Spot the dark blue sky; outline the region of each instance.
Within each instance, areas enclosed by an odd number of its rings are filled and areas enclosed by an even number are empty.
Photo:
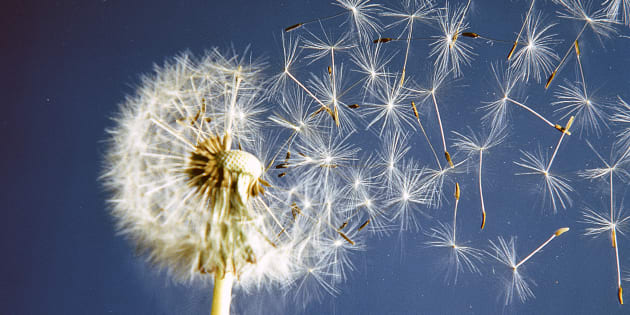
[[[127,2],[121,1],[11,1],[3,4],[1,23],[3,42],[1,81],[4,115],[0,116],[0,138],[2,145],[0,193],[4,215],[0,237],[1,251],[0,303],[5,314],[208,314],[211,289],[173,284],[166,275],[145,264],[143,257],[134,256],[133,246],[117,233],[105,202],[107,195],[98,181],[104,150],[105,132],[125,95],[132,94],[141,74],[186,49],[198,54],[212,47],[242,51],[249,45],[253,55],[268,58],[270,76],[282,70],[281,30],[290,24],[340,11],[327,1],[236,1]],[[564,140],[553,171],[571,179],[573,205],[556,213],[541,205],[535,178],[516,176],[520,148],[531,152],[540,147],[549,153],[561,133],[552,133],[522,110],[512,107],[508,141],[484,157],[486,204],[490,217],[485,231],[478,230],[478,201],[474,171],[458,176],[463,192],[458,220],[464,221],[460,236],[471,241],[470,245],[488,250],[489,240],[518,235],[517,250],[521,258],[562,225],[572,228],[529,261],[522,271],[538,285],[532,288],[537,298],[503,308],[501,297],[504,267],[488,257],[480,267],[482,275],[462,274],[456,286],[447,284],[442,266],[447,253],[422,245],[428,240],[422,232],[369,239],[366,251],[353,256],[357,268],[336,295],[306,305],[305,314],[489,314],[502,312],[528,314],[625,314],[630,310],[617,304],[614,253],[606,236],[595,239],[584,236],[581,212],[585,206],[606,211],[609,198],[604,181],[589,182],[577,177],[577,171],[602,165],[585,143],[588,138],[606,159],[619,126],[604,127],[602,135],[576,134]],[[477,55],[460,79],[448,83],[446,91],[440,96],[444,105],[442,114],[447,130],[466,132],[466,125],[479,132],[482,102],[492,100],[496,85],[490,71],[490,63],[505,59],[510,44],[471,42]],[[580,41],[588,87],[610,105],[618,95],[630,102],[630,39],[621,37],[599,38],[587,30]],[[473,1],[469,17],[470,31],[512,41],[530,2],[526,1],[477,1]],[[237,293],[234,310],[244,314],[300,312],[290,293],[272,292]],[[536,82],[520,87],[518,95],[549,117],[558,118],[550,107],[556,87],[566,79],[577,79],[575,59],[570,57],[549,91]],[[553,48],[562,55],[583,24],[555,17],[557,7],[547,0],[536,5],[558,24],[554,30],[561,42]],[[410,56],[409,74],[419,82],[427,81],[428,49],[426,43],[416,42]],[[425,230],[451,217],[452,206],[450,202],[441,209],[426,210],[434,218],[420,223]],[[410,141],[414,157],[429,164],[431,158],[424,150],[425,143],[419,134]],[[626,278],[630,269],[630,239],[620,235],[619,248]],[[616,181],[616,205],[624,206],[627,182]],[[428,36],[437,34],[436,28],[419,27]],[[629,35],[629,26],[619,26],[619,34]],[[343,20],[332,20],[324,26],[334,28]],[[429,122],[427,128],[435,133],[436,124]]]

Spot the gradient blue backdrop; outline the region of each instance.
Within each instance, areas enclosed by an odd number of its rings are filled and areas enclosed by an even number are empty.
[[[97,180],[101,168],[105,131],[124,96],[133,93],[140,74],[152,71],[152,66],[186,49],[198,54],[213,46],[244,51],[249,45],[254,56],[265,56],[270,63],[270,76],[282,68],[280,38],[282,28],[304,20],[339,11],[327,1],[10,1],[5,1],[0,12],[2,113],[0,117],[1,163],[0,196],[2,216],[0,234],[0,314],[208,314],[211,288],[191,288],[171,283],[166,275],[146,265],[142,257],[136,257],[130,244],[116,233],[105,203],[107,197]],[[617,303],[613,252],[606,238],[593,239],[582,236],[585,226],[577,222],[584,206],[607,209],[608,195],[602,182],[589,183],[576,177],[576,171],[601,165],[583,141],[588,137],[607,158],[613,136],[605,129],[603,137],[572,136],[564,143],[553,170],[572,179],[574,206],[557,214],[535,203],[540,196],[532,192],[537,181],[513,175],[518,169],[511,163],[519,158],[518,149],[535,150],[539,145],[548,150],[556,144],[558,134],[552,134],[526,113],[513,108],[510,141],[484,158],[486,202],[490,217],[485,231],[478,231],[478,202],[474,172],[461,177],[463,196],[459,221],[472,223],[462,228],[460,238],[470,239],[473,246],[487,248],[489,238],[518,235],[518,251],[521,257],[546,239],[558,227],[569,226],[573,228],[526,264],[525,273],[539,285],[533,288],[536,299],[504,308],[499,296],[503,288],[497,274],[506,268],[488,259],[482,267],[483,275],[464,274],[456,286],[446,284],[441,266],[446,253],[422,245],[427,239],[421,232],[370,239],[367,251],[353,256],[357,268],[336,297],[329,296],[302,309],[288,296],[279,292],[237,293],[234,311],[244,314],[303,313],[310,314],[492,314],[501,312],[531,314],[629,314],[630,308]],[[503,59],[510,47],[474,43],[477,55],[472,66],[464,68],[465,75],[442,95],[446,130],[466,131],[465,125],[479,131],[481,113],[474,109],[495,97],[491,95],[496,86],[489,72],[490,62]],[[619,95],[630,101],[630,39],[618,38],[600,40],[587,31],[581,41],[589,87],[610,101]],[[529,1],[479,1],[473,1],[469,19],[472,31],[499,38],[513,39]],[[541,1],[538,6],[560,24],[556,30],[564,42],[555,49],[562,54],[582,25],[553,17],[556,6]],[[522,96],[551,115],[552,92],[534,84],[523,89]],[[422,82],[425,77],[427,46],[418,42],[410,57],[409,72]],[[630,267],[630,240],[623,236],[619,240],[623,266]],[[428,213],[443,220],[451,220],[451,204]],[[556,79],[575,78],[573,60]],[[413,138],[412,148],[424,148],[423,138]],[[412,153],[428,162],[430,157],[422,153]],[[620,27],[621,34],[628,35],[628,26]],[[618,188],[619,201],[626,189]],[[424,27],[429,36],[437,31]],[[435,123],[429,123],[428,129],[435,131]],[[337,26],[339,19],[326,25]],[[427,221],[423,229],[436,222]]]

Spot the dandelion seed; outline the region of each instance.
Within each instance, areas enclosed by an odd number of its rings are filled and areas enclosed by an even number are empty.
[[[324,108],[331,108],[332,114],[331,115],[337,127],[341,125],[339,114],[339,107],[338,88],[342,81],[342,69],[337,70],[335,62],[335,52],[351,49],[355,46],[349,43],[349,38],[348,34],[340,36],[336,41],[331,40],[326,32],[322,30],[324,34],[323,38],[316,38],[313,40],[304,40],[304,49],[314,50],[312,54],[307,55],[307,58],[312,58],[314,61],[330,55],[332,65],[328,67],[328,74],[331,80],[322,80],[315,77],[315,89],[326,97],[323,101],[329,105]]]
[[[454,41],[457,37],[459,33],[467,29],[468,25],[464,21],[468,6],[450,11],[447,1],[438,18],[438,22],[443,35],[436,37],[436,40],[431,44],[432,48],[430,54],[431,57],[435,56],[436,59],[434,63],[437,72],[451,72],[456,77],[461,76],[461,64],[470,65],[473,57],[472,47],[466,43],[461,41]]]
[[[395,130],[393,131],[388,131],[383,138],[382,147],[377,154],[379,168],[380,170],[377,177],[383,176],[387,177],[387,181],[391,182],[394,178],[400,174],[400,164],[404,161],[403,159],[410,149],[407,140],[407,135]]]
[[[517,263],[516,246],[516,237],[511,237],[507,242],[503,237],[499,237],[497,242],[490,241],[490,245],[495,259],[509,268],[511,272],[505,282],[504,301],[504,305],[508,305],[512,303],[515,296],[516,296],[522,304],[528,299],[536,297],[535,296],[527,280],[519,269],[515,267]]]
[[[428,198],[426,185],[424,183],[424,172],[422,167],[412,160],[410,160],[400,166],[400,172],[392,178],[390,186],[391,188],[388,194],[388,199],[385,204],[387,209],[392,212],[392,220],[399,221],[400,232],[409,231],[417,231],[420,226],[415,212],[422,213],[418,206],[422,205],[426,205],[431,202]]]
[[[604,167],[589,169],[579,173],[581,177],[591,180],[603,178],[608,174],[610,203],[610,218],[608,222],[612,223],[616,222],[614,212],[613,183],[614,175],[616,175],[622,179],[626,179],[630,177],[630,173],[624,169],[619,167],[619,165],[625,162],[630,152],[630,147],[629,147],[622,151],[613,150],[611,153],[610,163],[605,160],[597,151],[588,140],[587,144],[605,166]],[[616,247],[615,229],[614,228],[610,230],[613,235],[611,237],[613,243],[613,247]],[[594,234],[593,232],[588,234]]]
[[[508,60],[510,60],[518,44],[524,29],[528,23],[532,14],[533,9],[535,1],[531,0],[530,5],[530,6],[524,20],[520,30],[515,40],[511,49],[508,54],[507,59]]]
[[[558,206],[560,206],[564,209],[571,204],[571,199],[569,195],[573,190],[565,178],[551,174],[547,169],[548,163],[546,163],[541,151],[539,150],[536,155],[521,150],[521,152],[524,156],[520,158],[520,162],[514,162],[515,164],[524,168],[525,172],[516,173],[516,175],[532,175],[541,176],[540,192],[546,198],[543,198],[543,205],[547,197],[551,202],[551,204],[554,214],[557,210]]]
[[[544,88],[547,89],[566,60],[566,59],[574,47],[574,43],[578,41],[585,30],[589,25],[591,29],[596,35],[607,37],[616,30],[613,28],[614,21],[609,18],[603,8],[599,10],[595,11],[591,14],[587,13],[588,9],[584,5],[581,0],[576,0],[572,1],[563,1],[559,2],[564,6],[565,11],[559,13],[559,17],[571,20],[585,21],[582,28],[578,33],[574,41],[550,75]]]
[[[461,32],[460,29],[462,26],[463,21],[464,23],[464,19],[469,8],[471,3],[471,0],[468,0],[466,5],[462,12],[461,17],[458,23],[454,33],[450,47],[451,48],[457,40]]]
[[[561,120],[570,115],[576,116],[577,122],[577,127],[580,131],[585,130],[588,132],[593,130],[598,136],[600,133],[600,123],[606,126],[607,114],[599,107],[605,107],[587,93],[586,82],[582,66],[578,41],[574,41],[574,47],[576,54],[581,77],[581,83],[575,84],[567,81],[566,85],[560,86],[560,91],[556,92],[556,96],[559,100],[552,103],[552,105],[561,105],[554,111],[564,113]]]
[[[412,109],[422,133],[424,136],[432,152],[436,162],[436,165],[440,168],[442,168],[441,164],[437,156],[437,154],[433,146],[430,141],[428,136],[420,120],[419,113],[414,101],[411,101]]]
[[[491,69],[496,82],[498,86],[498,99],[488,103],[480,108],[487,113],[483,116],[482,120],[489,123],[492,128],[499,127],[497,128],[502,128],[507,124],[508,114],[508,99],[512,93],[518,82],[513,74],[513,71],[509,69],[504,70],[497,64],[491,64]]]
[[[339,91],[343,89],[345,69],[341,66],[335,70],[334,69],[332,78],[326,74],[322,76],[313,76],[309,81],[312,90],[319,100],[320,100],[325,104],[327,104],[325,108],[330,108],[330,113],[327,109],[326,111],[332,119],[336,127],[339,127],[340,132],[343,133],[353,132],[356,128],[354,119],[352,117],[357,115],[348,108],[347,104],[341,100]],[[315,117],[320,111],[316,111],[310,116]]]
[[[283,33],[282,40],[284,63],[284,70],[276,77],[275,82],[271,90],[276,91],[282,90],[286,85],[287,78],[291,79],[291,80],[305,92],[316,102],[321,106],[321,110],[324,110],[331,115],[334,120],[335,116],[332,110],[318,98],[300,81],[292,74],[291,69],[299,53],[298,46],[299,39],[292,39],[290,36],[286,41]]]
[[[518,263],[517,262],[515,246],[516,238],[512,237],[508,243],[500,236],[497,243],[490,241],[492,250],[494,253],[494,258],[511,269],[511,278],[506,284],[505,300],[504,301],[505,305],[511,304],[515,294],[521,302],[525,302],[528,298],[534,298],[534,294],[526,280],[519,271],[519,268],[527,261],[551,242],[555,238],[570,230],[566,227],[557,230],[543,243]]]
[[[386,130],[403,130],[405,126],[413,127],[413,118],[408,110],[408,105],[410,95],[408,91],[396,83],[393,83],[388,80],[384,80],[383,86],[376,91],[374,96],[376,103],[365,103],[365,113],[369,116],[374,116],[367,126],[368,129],[376,124],[380,124],[379,136],[383,134]]]
[[[380,15],[393,18],[397,20],[389,25],[385,28],[391,28],[400,24],[405,24],[405,27],[399,38],[405,33],[407,34],[405,56],[402,68],[400,81],[400,86],[403,86],[404,80],[405,82],[406,69],[409,53],[413,31],[413,26],[416,21],[425,22],[425,23],[429,21],[434,11],[433,4],[432,2],[421,0],[413,0],[403,2],[404,9],[400,10],[386,10]],[[373,42],[378,43],[384,43],[391,40],[382,40],[380,39]]]
[[[377,89],[382,88],[386,80],[393,77],[394,75],[385,69],[395,55],[391,55],[386,58],[381,51],[381,45],[375,45],[374,48],[367,46],[358,46],[350,56],[353,63],[358,67],[355,71],[363,75],[365,79],[362,87],[364,98],[368,92]]]
[[[481,229],[484,229],[486,221],[486,214],[485,207],[482,184],[482,170],[483,156],[484,152],[491,148],[500,144],[507,138],[507,132],[504,127],[492,129],[487,137],[483,138],[478,136],[471,130],[469,130],[470,136],[466,136],[454,131],[457,138],[453,144],[457,149],[467,154],[470,159],[478,153],[479,160],[478,171],[478,185],[482,216]]]
[[[426,193],[428,204],[439,209],[442,203],[443,191],[443,187],[446,181],[449,176],[457,174],[461,172],[460,166],[462,166],[466,161],[464,160],[450,167],[437,170],[426,167],[424,169],[424,175],[422,179],[422,185],[423,189]]]
[[[625,234],[625,229],[627,224],[630,219],[630,216],[622,217],[622,212],[618,211],[614,218],[613,216],[613,211],[612,178],[612,171],[611,174],[610,184],[611,190],[611,215],[610,219],[591,209],[586,209],[582,212],[583,218],[581,222],[588,225],[585,232],[586,235],[595,237],[607,232],[610,231],[610,235],[615,254],[617,277],[617,296],[619,304],[623,304],[623,291],[621,283],[621,270],[618,245],[617,234]]]
[[[360,39],[365,39],[371,37],[374,33],[378,33],[381,28],[379,21],[375,17],[381,10],[381,5],[370,3],[370,0],[336,0],[334,4],[344,9],[345,10],[328,16],[317,18],[303,22],[297,23],[284,29],[285,32],[290,32],[298,29],[304,26],[318,21],[319,23],[348,14],[348,20],[349,22]]]
[[[514,58],[509,67],[514,68],[515,73],[525,81],[529,81],[530,77],[540,84],[543,75],[551,71],[554,62],[560,57],[553,51],[552,46],[558,43],[554,34],[547,34],[556,24],[551,24],[544,26],[542,24],[543,19],[542,14],[533,14],[532,18],[526,18],[526,33],[525,37],[522,41],[522,47],[514,52]]]
[[[444,130],[440,113],[438,105],[435,94],[445,80],[447,73],[437,71],[433,73],[432,80],[431,89],[416,89],[408,88],[409,91],[417,93],[424,98],[423,102],[425,102],[430,98],[436,112],[441,135],[444,153],[447,162],[451,168],[454,167],[454,164],[449,153],[447,149],[446,139],[444,135]]]
[[[337,0],[334,4],[344,8],[350,12],[349,18],[360,40],[364,40],[369,38],[380,31],[382,27],[376,17],[381,12],[382,8],[381,5],[372,3],[368,0]]]
[[[551,167],[556,156],[560,146],[565,136],[566,135],[570,135],[570,129],[572,125],[574,120],[574,116],[571,116],[568,121],[566,125],[566,126],[563,127],[559,125],[556,125],[556,129],[562,132],[562,134],[558,142],[555,147],[554,151],[545,171],[545,172],[549,172],[549,170]]]
[[[380,233],[387,231],[384,223],[385,219],[388,219],[385,213],[381,207],[382,197],[385,193],[385,187],[382,186],[381,179],[376,175],[375,171],[378,167],[378,161],[372,157],[368,157],[367,159],[360,161],[360,164],[345,168],[342,176],[346,181],[345,193],[348,197],[349,203],[349,211],[347,216],[347,220],[365,220],[357,229],[360,231],[370,225],[369,231]],[[367,217],[367,220],[361,219]]]
[[[492,70],[495,78],[499,86],[500,98],[481,107],[482,110],[486,110],[487,112],[483,117],[483,121],[490,121],[491,128],[501,127],[507,124],[507,118],[508,114],[507,105],[511,103],[521,108],[526,110],[550,126],[557,129],[556,124],[554,124],[529,106],[510,97],[510,94],[516,85],[517,81],[513,74],[512,70],[502,71],[499,66],[492,65]]]
[[[452,276],[453,282],[456,285],[458,278],[460,272],[467,272],[479,274],[481,273],[477,265],[483,261],[484,255],[484,251],[480,250],[476,248],[456,243],[454,234],[453,233],[453,226],[439,222],[437,226],[430,229],[427,233],[425,234],[433,240],[425,242],[427,246],[435,248],[444,248],[449,249],[449,258],[447,278]]]

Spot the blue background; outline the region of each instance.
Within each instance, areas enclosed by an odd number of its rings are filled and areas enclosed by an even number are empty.
[[[3,114],[0,118],[0,138],[2,145],[0,203],[2,207],[0,301],[3,314],[205,314],[209,312],[211,288],[188,287],[172,283],[165,274],[146,265],[143,258],[134,256],[133,247],[123,237],[117,236],[105,202],[107,195],[98,181],[104,150],[105,130],[126,95],[134,93],[140,74],[150,72],[153,66],[186,49],[198,54],[214,46],[224,49],[233,46],[238,53],[250,45],[253,55],[267,57],[270,76],[282,70],[281,29],[297,22],[338,12],[339,8],[326,1],[235,1],[131,1],[5,1],[0,19],[3,47],[0,60]],[[607,212],[608,196],[605,183],[580,180],[575,172],[602,165],[583,141],[589,138],[606,158],[618,128],[605,129],[601,137],[586,134],[569,137],[560,149],[553,171],[572,180],[574,205],[555,214],[549,208],[539,205],[535,179],[512,175],[519,170],[512,162],[519,159],[518,150],[552,149],[558,137],[524,111],[513,107],[509,141],[484,157],[485,197],[490,218],[485,231],[478,231],[478,200],[474,172],[460,176],[463,193],[458,221],[471,223],[461,228],[459,238],[472,240],[472,246],[488,249],[488,241],[517,234],[519,258],[523,256],[563,225],[573,228],[526,264],[523,272],[538,285],[532,288],[537,298],[505,307],[500,297],[503,288],[499,276],[506,268],[489,258],[481,265],[482,275],[462,274],[456,286],[447,284],[443,270],[446,253],[422,245],[428,240],[422,232],[368,239],[367,250],[352,256],[357,267],[336,297],[328,296],[303,308],[290,295],[281,292],[237,293],[233,311],[245,314],[267,313],[344,314],[485,314],[501,313],[542,314],[628,314],[630,309],[617,303],[614,254],[606,237],[595,239],[583,236],[585,225],[579,223],[581,210],[587,205]],[[440,99],[446,129],[466,132],[465,125],[480,131],[478,106],[493,99],[496,84],[489,70],[491,62],[504,59],[510,45],[490,46],[472,41],[477,56],[462,78],[450,83]],[[618,95],[630,101],[630,38],[599,39],[588,30],[580,41],[589,88],[611,102]],[[469,17],[472,32],[513,40],[530,2],[526,1],[473,1]],[[563,42],[555,48],[558,54],[564,53],[583,23],[558,19],[554,14],[558,6],[542,1],[537,6],[559,24],[554,30]],[[520,89],[521,97],[552,117],[553,86],[547,91],[535,83]],[[414,43],[407,72],[420,82],[427,78],[427,43]],[[430,164],[423,139],[418,136],[411,140],[413,156]],[[622,266],[628,276],[630,240],[623,235],[619,239]],[[575,79],[575,59],[570,59],[554,83],[556,87],[564,78]],[[435,218],[450,221],[452,202],[437,210],[428,210]],[[617,206],[626,194],[625,184],[616,181]],[[436,30],[426,26],[417,28],[435,36]],[[423,230],[431,227],[435,220],[421,222]],[[629,35],[628,26],[620,26],[620,34]],[[429,123],[427,129],[435,133],[436,123]],[[335,28],[343,19],[326,23]]]

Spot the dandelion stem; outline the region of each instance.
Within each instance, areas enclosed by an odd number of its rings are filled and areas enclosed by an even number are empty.
[[[617,274],[618,294],[618,299],[620,304],[623,304],[623,300],[621,283],[620,268],[620,264],[618,246],[615,247],[616,260]],[[613,233],[614,239],[616,243],[616,233]],[[614,227],[613,225],[613,232],[616,228],[615,225]]]
[[[524,263],[528,260],[534,255],[541,250],[550,242],[556,237],[560,235],[569,230],[569,228],[562,228],[557,230],[545,241],[545,242],[538,247],[522,260],[512,268],[515,269],[515,270]]]
[[[421,130],[433,154],[437,164],[440,169],[442,171],[442,167],[436,152],[428,137],[428,136],[420,120],[418,112],[414,102],[412,100],[412,107],[414,111],[414,113],[416,117]]]
[[[555,125],[538,113],[529,107],[523,104],[508,97],[508,98],[505,99],[527,110],[534,115],[542,120],[550,126],[555,128]]]
[[[609,184],[610,190],[610,223],[614,222],[613,213],[613,172],[611,169],[610,174],[610,186]],[[614,225],[611,231],[611,235],[612,247],[616,249],[616,241],[615,230]]]
[[[548,173],[555,158],[565,135],[568,134],[569,130],[574,118],[574,116],[571,116],[566,126],[562,132],[562,134],[556,146],[553,154],[545,170],[545,173]]]
[[[300,87],[310,96],[328,112],[330,113],[330,108],[328,107],[322,102],[309,90],[287,70],[285,70],[285,73]]]
[[[460,188],[458,183],[456,183],[455,196],[455,203],[453,221],[453,244],[456,244],[456,222],[458,206],[460,195]]]
[[[513,46],[512,49],[508,55],[507,60],[510,60],[513,54],[514,50],[519,43],[519,40],[532,12],[535,0],[532,0],[528,11],[525,20],[524,20],[521,28],[517,36]]]
[[[548,173],[551,166],[556,156],[560,145],[565,135],[563,132],[556,146],[552,156],[545,170],[545,173]]]
[[[332,99],[333,101],[333,118],[337,126],[339,126],[338,111],[338,104],[337,95],[335,73],[335,63],[334,52],[334,48],[331,48],[331,61],[332,65],[331,74],[331,81],[333,97]]]
[[[435,92],[433,89],[431,92],[432,98],[437,115],[439,125],[442,139],[444,152],[447,152],[446,142],[445,139],[442,122],[439,110],[435,96]]]
[[[367,77],[363,77],[357,80],[347,88],[339,93],[338,98],[340,98],[342,97],[349,92],[359,84],[365,80],[366,80]]]
[[[563,57],[550,76],[546,84],[545,88],[549,88],[548,87],[555,76],[557,72],[563,64],[573,48],[574,45],[571,45],[571,46],[564,55]],[[580,38],[582,34],[585,30],[588,25],[588,20],[584,25],[583,27],[576,37],[574,43]]]
[[[484,229],[485,225],[486,217],[486,213],[485,209],[483,193],[482,184],[482,173],[481,175],[482,170],[483,150],[482,148],[479,152],[479,162],[478,181],[479,191],[481,203],[482,217],[481,229]]]
[[[408,57],[413,29],[413,19],[411,19],[409,23],[409,31],[407,39],[407,43],[405,57],[401,75],[400,84],[400,86],[403,86],[405,75],[406,68]]]
[[[319,18],[313,19],[303,22],[295,24],[285,28],[284,30],[285,32],[289,32],[296,29],[308,24],[315,22],[319,22],[331,19],[342,15],[346,13],[346,11],[344,11],[331,15]]]
[[[581,61],[581,56],[578,44],[578,43],[577,39],[574,43],[575,47],[576,55],[581,77],[584,95],[584,99],[588,99],[588,95],[586,89],[585,78]]]
[[[215,278],[215,281],[213,293],[213,297],[211,311],[211,315],[230,315],[231,294],[233,283],[234,277],[231,272],[224,272],[226,273],[222,277],[219,273]]]

